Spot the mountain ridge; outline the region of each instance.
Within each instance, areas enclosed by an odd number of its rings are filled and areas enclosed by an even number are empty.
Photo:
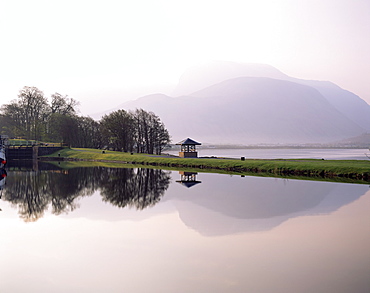
[[[183,95],[173,96],[158,93],[144,96],[132,101],[126,102],[116,107],[128,110],[142,108],[148,111],[152,111],[159,116],[172,136],[174,143],[186,137],[192,137],[197,140],[210,143],[233,144],[288,144],[329,143],[361,135],[370,130],[370,107],[367,103],[357,96],[328,81],[316,81],[302,80],[287,76],[280,71],[271,66],[265,66],[240,64],[233,70],[233,63],[226,63],[228,69],[222,70],[222,62],[215,76],[206,76],[205,81],[201,81],[204,70],[193,75],[188,72],[179,82],[177,93],[181,93],[179,85],[194,82],[189,88],[193,89],[219,79],[223,80]],[[240,74],[247,71],[255,76],[226,77]],[[207,68],[208,71],[212,72],[215,68]],[[272,75],[272,77],[262,75]]]
[[[353,133],[360,134],[365,131],[334,108],[316,89],[306,86],[287,81],[256,77],[241,77],[222,82],[187,96],[173,98],[161,94],[145,96],[135,101],[127,102],[120,106],[127,110],[137,108],[141,108],[152,111],[159,116],[176,140],[186,136],[200,137],[209,142],[216,143],[222,142],[247,144],[254,143],[292,143],[327,142],[351,136]],[[329,121],[322,123],[329,116]]]
[[[186,95],[220,82],[224,80],[239,77],[247,76],[256,77],[267,77],[284,80],[307,85],[315,88],[335,107],[341,112],[360,126],[370,132],[370,106],[358,96],[347,90],[342,89],[337,85],[329,81],[307,80],[290,77],[274,67],[266,64],[242,63],[223,61],[213,61],[190,68],[183,73],[176,88],[175,88],[172,95]]]

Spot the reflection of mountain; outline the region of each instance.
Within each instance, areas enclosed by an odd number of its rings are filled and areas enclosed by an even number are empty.
[[[154,216],[177,211],[181,220],[189,227],[204,235],[212,236],[272,229],[288,219],[300,216],[330,213],[362,196],[368,189],[367,185],[348,184],[255,177],[244,177],[204,173],[196,174],[203,182],[190,188],[185,188],[174,180],[181,178],[178,172],[173,172],[171,181],[170,171],[154,169],[121,169],[97,167],[95,168],[75,168],[67,170],[55,170],[31,172],[8,171],[7,183],[2,199],[18,207],[20,216],[26,221],[33,221],[41,217],[50,206],[54,214],[63,214],[72,211],[68,217],[84,217],[108,221],[123,220],[142,220]],[[107,206],[101,201],[110,203]]]
[[[250,177],[243,178],[218,175],[202,174],[203,184],[192,190],[177,190],[176,195],[172,197],[179,212],[180,217],[186,225],[204,235],[219,235],[242,232],[268,230],[291,218],[299,216],[330,213],[347,204],[357,199],[367,191],[367,186],[361,185],[340,184],[323,182],[291,180],[288,181],[281,179]]]
[[[175,181],[182,176],[177,172],[172,172],[172,183],[161,200],[149,209],[139,211],[127,208],[123,210],[113,208],[110,206],[102,205],[99,197],[85,199],[80,209],[69,216],[74,217],[86,217],[99,220],[103,219],[108,221],[127,220],[139,221],[167,213],[178,212],[180,219],[190,228],[206,236],[224,235],[236,233],[263,231],[271,229],[292,218],[306,216],[331,213],[357,199],[369,189],[366,185],[321,182],[255,177],[244,177],[215,174],[199,173],[196,179],[201,179],[202,183],[186,189]]]
[[[182,176],[177,172],[172,172],[172,183],[159,203],[149,209],[140,212],[131,209],[119,210],[101,206],[100,199],[86,199],[83,206],[88,210],[89,218],[109,220],[113,221],[120,220],[129,220],[140,221],[154,216],[177,211],[181,220],[190,228],[206,236],[224,235],[236,233],[263,231],[271,229],[292,218],[303,216],[332,213],[341,207],[350,203],[362,196],[369,188],[365,185],[336,183],[255,177],[244,177],[215,174],[199,173],[197,179],[202,179],[202,184],[198,184],[190,188],[185,188],[175,181]],[[73,217],[86,215],[82,209],[71,215]]]

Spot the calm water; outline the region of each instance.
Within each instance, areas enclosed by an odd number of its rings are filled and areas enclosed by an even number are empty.
[[[196,174],[185,174],[173,171],[141,169],[81,168],[67,170],[35,171],[8,171],[0,205],[0,292],[162,292],[261,292],[295,292],[355,293],[370,292],[370,193],[368,185],[363,185],[200,173]]]
[[[203,148],[198,150],[198,156],[212,156],[221,157],[238,158],[242,157],[254,159],[294,159],[305,158],[316,159],[345,160],[369,160],[366,154],[370,157],[370,153],[369,149],[221,149]],[[178,155],[178,149],[167,152],[174,155]]]

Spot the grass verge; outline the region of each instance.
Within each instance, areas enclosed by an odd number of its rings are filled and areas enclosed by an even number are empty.
[[[103,163],[138,164],[148,166],[159,166],[159,167],[188,169],[202,171],[233,174],[243,174],[247,175],[259,173],[282,176],[329,178],[345,179],[346,178],[364,182],[370,182],[370,161],[360,160],[327,160],[305,159],[291,159],[287,160],[279,159],[274,160],[250,159],[243,161],[235,159],[215,158],[181,158],[170,156],[160,156],[144,154],[134,154],[110,151],[105,151],[94,149],[71,148],[66,148],[58,152],[42,158],[45,160],[86,161]]]

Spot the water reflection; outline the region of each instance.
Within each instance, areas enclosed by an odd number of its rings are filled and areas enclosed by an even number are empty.
[[[195,186],[197,184],[201,183],[201,181],[197,181],[196,178],[196,177],[198,173],[194,172],[189,172],[179,171],[180,176],[180,180],[175,181],[177,182],[188,188]]]
[[[203,182],[190,189],[173,181],[181,178],[178,172],[148,169],[77,168],[65,170],[48,167],[48,171],[21,172],[17,170],[9,170],[1,204],[0,221],[1,248],[0,283],[1,292],[144,292],[285,292],[323,292],[327,293],[368,292],[370,230],[369,225],[370,192],[368,186],[363,185],[253,177],[246,177],[201,173],[195,175]],[[44,220],[27,225],[19,220],[16,210],[11,208],[9,202],[15,206],[25,220],[34,220],[44,213]],[[62,213],[72,211],[68,215],[51,216],[49,212]]]
[[[187,226],[205,236],[225,235],[238,233],[264,231],[270,230],[278,226],[282,223],[292,218],[311,215],[328,214],[358,199],[368,191],[368,185],[343,184],[324,182],[293,180],[288,180],[272,178],[253,177],[249,176],[242,178],[238,176],[232,176],[216,174],[201,174],[203,183],[199,185],[194,189],[186,189],[171,185],[173,189],[168,191],[165,198],[172,201],[175,205],[181,219]]]
[[[25,221],[35,221],[43,216],[47,210],[57,215],[70,213],[78,208],[81,199],[98,192],[101,200],[116,207],[140,210],[156,206],[160,202],[171,202],[171,209],[177,211],[181,219],[187,226],[203,235],[212,236],[254,231],[270,230],[291,218],[306,215],[330,213],[355,200],[365,193],[368,187],[364,185],[338,184],[333,183],[253,177],[248,176],[243,178],[228,175],[187,172],[179,172],[180,180],[175,181],[181,184],[171,184],[171,172],[157,169],[111,168],[102,167],[62,169],[49,165],[38,167],[38,171],[9,171],[6,187],[3,191],[3,200],[7,201],[17,208],[20,216]],[[102,211],[105,207],[100,204],[95,218],[100,215],[105,217],[140,219],[163,213],[163,208],[152,209],[144,214],[111,209],[107,214]],[[188,188],[196,184],[198,188]],[[196,179],[201,176],[202,182]]]
[[[164,194],[168,187],[170,182],[170,176],[168,171],[166,171],[155,169],[106,169],[101,173],[100,192],[103,200],[121,208],[128,206],[129,207],[134,207],[140,210],[155,205]]]
[[[77,200],[79,198],[91,195],[99,189],[103,200],[119,207],[132,206],[138,209],[143,209],[153,205],[158,202],[168,187],[170,180],[169,172],[161,170],[145,169],[119,169],[98,167],[90,168],[76,168],[65,170],[54,167],[54,170],[49,166],[47,171],[43,170],[35,171],[10,171],[6,187],[3,195],[3,199],[9,202],[14,206],[18,207],[20,217],[26,221],[35,221],[43,216],[45,211],[51,206],[53,214],[69,213],[78,207]]]

